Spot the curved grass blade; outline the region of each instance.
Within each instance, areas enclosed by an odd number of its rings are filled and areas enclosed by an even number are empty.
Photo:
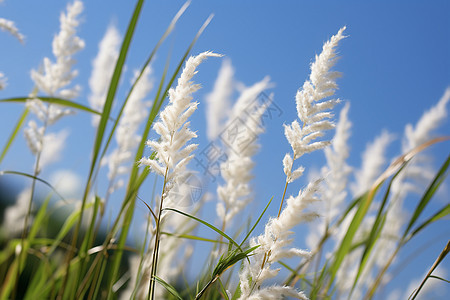
[[[34,97],[44,102],[46,102],[51,104],[55,104],[83,111],[94,114],[101,115],[103,114],[84,105],[68,100],[59,98],[49,97],[42,97],[36,96],[38,97]],[[31,98],[29,97],[17,97],[13,98],[1,99],[0,102],[25,102]]]
[[[271,203],[273,199],[273,197],[272,197],[262,212],[253,226],[247,234],[243,240],[240,245],[242,248],[242,246],[245,242],[250,236],[251,234],[254,230],[260,221],[262,217],[268,208]]]
[[[124,109],[137,83],[140,79],[144,73],[147,66],[149,65],[157,51],[160,47],[164,41],[170,34],[173,30],[178,20],[190,4],[190,1],[187,1],[181,8],[177,13],[162,36],[153,49],[143,66],[140,72],[129,91],[124,101],[116,119],[111,130],[106,143],[102,152],[100,159],[104,157],[114,134],[115,130],[118,125]]]
[[[450,163],[450,154],[438,172],[430,185],[425,192],[417,206],[405,231],[403,236],[406,237],[416,221],[424,210],[427,205],[430,201],[432,197],[446,177],[446,173],[449,167]]]
[[[160,284],[171,294],[175,297],[177,298],[175,299],[183,300],[174,287],[160,278],[155,275],[154,276],[154,280]]]
[[[38,181],[44,184],[50,188],[58,197],[60,197],[63,202],[67,203],[67,202],[64,197],[60,194],[58,192],[50,183],[38,177],[27,173],[16,171],[12,171],[6,170],[8,171],[0,171],[0,176],[4,174],[9,174],[18,175],[30,178]]]
[[[378,210],[374,223],[367,239],[365,242],[365,246],[356,277],[355,277],[351,291],[349,296],[350,298],[364,269],[372,252],[373,248],[381,234],[386,219],[387,211],[383,213],[384,209],[387,205],[390,192],[392,185],[396,177],[401,173],[408,162],[405,162],[402,166],[397,172],[391,179],[389,183],[385,193],[381,204]]]
[[[396,159],[375,182],[367,193],[363,195],[360,204],[358,200],[359,206],[345,235],[336,253],[335,258],[329,270],[330,278],[327,289],[329,290],[335,278],[337,272],[344,258],[350,250],[353,238],[364,217],[367,213],[371,203],[372,203],[373,199],[381,186],[388,178],[397,173],[399,169],[400,169],[417,154],[434,144],[450,139],[450,137],[441,137],[433,139],[418,146]]]
[[[419,286],[414,294],[411,299],[412,300],[416,299],[416,298],[420,291],[423,287],[428,279],[429,278],[431,277],[433,272],[439,265],[444,259],[450,251],[450,239],[447,243],[447,244],[436,260],[433,265],[430,269],[428,273]]]
[[[89,194],[92,183],[91,181],[98,161],[100,150],[104,136],[108,119],[109,119],[113,103],[118,86],[121,74],[123,70],[125,62],[131,42],[142,7],[144,0],[138,0],[135,7],[134,11],[126,32],[111,80],[97,131],[92,154],[90,169],[83,197],[81,205],[81,215],[77,223],[72,240],[72,248],[75,248],[78,238],[79,231],[81,226],[82,218],[87,198]],[[64,296],[65,292],[65,288],[69,275],[70,263],[73,254],[70,250],[67,259],[67,270],[64,278],[63,287],[61,290],[60,296]],[[81,249],[80,257],[85,257],[86,250],[90,245],[86,243],[87,247]],[[82,273],[80,272],[77,277],[77,283],[81,280]],[[81,269],[83,270],[84,260],[83,258],[80,262]]]
[[[162,210],[168,211],[172,211],[178,213],[194,220],[203,224],[216,232],[228,240],[239,249],[242,253],[244,252],[239,244],[238,244],[230,237],[222,231],[216,227],[207,222],[200,219],[187,213],[181,211],[173,208],[165,208]]]
[[[450,204],[448,204],[445,206],[428,219],[425,221],[414,230],[410,235],[408,239],[409,240],[427,226],[432,223],[440,219],[449,215],[450,215]]]
[[[161,234],[178,238],[180,238],[192,240],[208,242],[215,243],[227,244],[226,242],[210,239],[196,236],[192,235],[184,234],[175,234],[167,232],[161,232]]]
[[[15,126],[4,147],[0,156],[0,165],[13,142],[17,136],[24,123],[29,111],[28,108],[25,108]]]
[[[218,263],[213,271],[212,278],[196,296],[195,299],[200,299],[206,291],[215,281],[219,279],[222,274],[228,269],[230,268],[238,262],[248,257],[249,253],[250,253],[259,247],[261,245],[258,245],[243,251],[240,249],[235,249],[223,254],[220,258]]]

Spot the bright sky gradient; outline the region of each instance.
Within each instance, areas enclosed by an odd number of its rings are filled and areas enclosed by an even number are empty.
[[[292,150],[284,138],[282,124],[292,122],[296,117],[294,96],[309,74],[309,65],[321,50],[322,44],[343,26],[347,26],[345,33],[348,37],[341,42],[338,51],[341,57],[335,68],[344,74],[338,81],[337,97],[351,103],[349,118],[353,122],[349,165],[359,167],[364,146],[385,129],[395,134],[397,139],[389,148],[388,154],[392,157],[399,155],[404,127],[407,123],[415,123],[426,110],[436,103],[450,84],[450,1],[444,1],[319,1],[231,1],[194,1],[177,24],[176,29],[157,54],[153,67],[156,82],[170,53],[172,70],[204,21],[213,12],[215,16],[191,52],[195,54],[208,50],[223,54],[230,58],[235,69],[235,79],[248,86],[269,75],[274,83],[274,100],[284,113],[268,122],[265,134],[260,137],[261,151],[257,154],[254,185],[258,202],[254,207],[259,212],[271,196],[280,199],[285,180],[281,162],[285,153]],[[51,42],[59,27],[59,13],[65,9],[66,1],[6,1],[0,4],[0,17],[12,20],[26,37],[23,45],[5,32],[0,32],[0,69],[8,78],[8,87],[0,92],[0,99],[27,95],[33,88],[29,70],[38,68],[44,57],[51,57]],[[99,42],[109,24],[115,24],[123,35],[134,7],[131,1],[86,1],[81,25],[78,35],[85,40],[86,48],[76,56],[79,75],[75,82],[83,87],[82,95],[75,101],[87,105],[88,85],[92,60],[96,56]],[[183,1],[148,1],[144,6],[122,78],[123,84],[118,93],[118,100],[128,92],[132,71],[142,65]],[[89,114],[81,113],[63,119],[55,128],[69,128],[70,132],[62,163],[53,165],[41,175],[45,177],[62,168],[69,168],[83,177],[88,171],[90,153],[95,132],[91,125]],[[211,91],[222,59],[211,58],[200,66],[194,80],[204,87],[194,95],[200,104],[192,122],[192,128],[198,132],[199,151],[207,145],[204,113],[204,96]],[[444,237],[440,243],[431,244],[427,254],[414,261],[411,271],[398,273],[395,283],[387,287],[389,291],[423,275],[442,249]],[[0,168],[32,173],[33,158],[22,137],[16,142]],[[4,144],[23,108],[21,104],[2,104],[0,106],[0,148]],[[323,152],[305,156],[299,162],[309,169],[319,169],[324,163]],[[432,148],[431,154],[435,156],[433,163],[436,168],[443,162],[450,149],[448,142]],[[415,245],[428,242],[434,237],[450,232],[448,218]],[[294,194],[307,183],[307,175],[291,186],[288,192]],[[438,130],[439,135],[450,135],[449,118]],[[449,180],[446,189],[439,197],[440,204],[448,202]],[[274,201],[269,215],[276,214],[278,201]],[[443,263],[450,275],[450,260]],[[440,284],[450,294],[448,285]],[[139,209],[146,211],[142,204]]]

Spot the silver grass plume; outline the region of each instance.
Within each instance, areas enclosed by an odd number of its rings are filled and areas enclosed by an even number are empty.
[[[20,33],[20,32],[13,21],[7,19],[1,18],[0,19],[0,28],[1,30],[9,33],[16,38],[22,43],[24,43],[24,39],[25,39],[24,35]]]
[[[270,103],[257,104],[252,108],[251,117],[245,109],[264,91],[272,85],[268,76],[261,81],[256,83],[252,86],[244,89],[235,104],[222,137],[226,145],[225,153],[227,158],[220,166],[221,175],[226,184],[218,186],[217,191],[219,199],[216,208],[217,213],[224,227],[231,225],[231,221],[235,215],[244,209],[247,204],[252,200],[251,195],[251,190],[249,183],[252,178],[252,172],[254,165],[252,158],[256,153],[259,147],[257,143],[257,138],[264,130],[261,125],[261,120],[267,108]]]
[[[351,123],[348,118],[348,113],[350,106],[347,102],[340,114],[339,120],[336,126],[336,132],[334,137],[331,142],[331,146],[324,149],[327,165],[321,169],[321,175],[324,179],[324,187],[320,192],[321,200],[320,204],[321,217],[318,222],[310,223],[310,231],[307,237],[307,243],[310,248],[315,248],[318,244],[319,239],[328,229],[338,215],[343,210],[342,205],[346,198],[347,194],[346,189],[349,175],[353,169],[345,162],[349,155],[349,151],[348,140],[350,136]]]
[[[325,147],[329,145],[331,141],[314,141],[318,138],[323,136],[325,130],[333,129],[334,125],[330,119],[333,115],[329,110],[335,106],[339,101],[339,99],[324,100],[334,95],[337,85],[334,80],[341,74],[330,70],[335,64],[337,59],[335,50],[340,40],[344,38],[343,32],[345,28],[344,26],[328,41],[323,46],[321,54],[317,55],[315,61],[311,66],[311,73],[309,79],[305,81],[302,88],[296,93],[296,103],[298,116],[302,123],[301,126],[296,119],[289,125],[285,125],[285,135],[293,150],[293,157],[288,153],[283,160],[284,170],[287,177],[286,181],[291,182],[301,176],[304,170],[302,166],[293,171],[293,161],[305,154]]]
[[[51,97],[65,97],[69,99],[76,97],[78,93],[79,86],[69,89],[65,88],[73,79],[77,75],[77,71],[71,69],[75,61],[72,57],[75,53],[84,48],[84,41],[79,38],[76,34],[76,30],[79,24],[78,17],[83,10],[83,4],[80,0],[73,3],[67,6],[67,14],[61,13],[60,20],[60,31],[53,39],[52,47],[56,62],[52,63],[49,58],[44,58],[44,67],[42,71],[31,70],[31,76],[38,89],[45,92]],[[46,163],[57,159],[56,151],[62,150],[67,133],[61,131],[58,135],[54,134],[46,135],[47,127],[66,115],[73,113],[70,109],[65,109],[53,104],[45,104],[33,95],[26,105],[37,117],[43,124],[40,128],[34,120],[29,121],[28,125],[24,130],[27,143],[33,154],[37,156],[41,156],[41,166],[37,166],[36,171],[39,172],[41,167]]]
[[[280,269],[272,269],[271,265],[284,258],[290,258],[296,256],[306,258],[310,258],[310,252],[308,251],[296,248],[286,248],[294,241],[289,237],[292,233],[291,229],[297,225],[304,222],[310,222],[318,216],[316,212],[307,211],[308,206],[317,201],[316,195],[321,181],[316,181],[311,183],[304,189],[299,191],[297,196],[291,196],[287,201],[287,205],[278,218],[271,218],[265,227],[264,234],[250,240],[250,247],[261,245],[254,251],[249,263],[245,260],[243,268],[239,274],[240,280],[240,288],[242,292],[240,300],[249,299],[269,299],[267,298],[259,298],[274,290],[275,286],[269,287],[261,287],[263,282],[275,277],[279,273]],[[307,299],[303,292],[299,291],[292,287],[284,286],[276,286],[276,290],[280,293],[277,297],[290,296],[300,299]]]
[[[193,99],[192,94],[200,88],[200,84],[194,84],[191,80],[196,73],[196,69],[201,62],[208,57],[218,57],[221,55],[211,52],[204,52],[188,59],[176,87],[169,90],[169,103],[160,114],[160,119],[154,124],[153,129],[160,135],[160,140],[148,140],[146,144],[156,152],[156,160],[145,156],[139,161],[140,165],[148,166],[152,171],[164,177],[167,182],[166,189],[163,191],[163,195],[167,195],[173,185],[179,183],[178,180],[181,176],[187,163],[193,158],[192,151],[197,148],[197,144],[186,144],[193,138],[197,137],[196,133],[189,129],[190,122],[187,120],[197,108],[198,102],[190,102]]]

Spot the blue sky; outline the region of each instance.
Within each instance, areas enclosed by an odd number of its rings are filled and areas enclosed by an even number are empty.
[[[450,5],[449,1],[347,1],[343,4],[336,1],[322,1],[318,4],[312,1],[223,1],[194,1],[179,21],[174,33],[162,47],[153,65],[156,78],[160,73],[170,50],[172,69],[205,19],[213,12],[215,17],[193,49],[192,54],[210,50],[223,54],[230,58],[235,69],[235,79],[249,86],[269,74],[274,84],[275,103],[282,109],[283,115],[268,122],[265,134],[259,138],[262,148],[256,158],[257,164],[254,183],[257,198],[281,197],[284,180],[281,161],[290,148],[283,136],[282,123],[289,123],[296,118],[294,99],[297,90],[308,76],[310,64],[321,49],[323,43],[343,26],[347,26],[347,38],[340,43],[339,52],[341,58],[335,69],[344,74],[338,81],[338,97],[351,103],[349,118],[353,122],[349,165],[358,167],[364,146],[384,129],[396,134],[397,139],[388,150],[390,157],[400,154],[400,142],[406,123],[416,123],[424,111],[437,102],[450,82],[450,22],[449,17]],[[24,46],[5,33],[0,32],[1,61],[0,69],[8,78],[8,87],[0,93],[0,98],[28,95],[33,87],[29,74],[31,69],[37,69],[45,56],[51,56],[51,42],[59,27],[59,13],[65,9],[65,1],[6,1],[0,4],[0,17],[13,20],[26,38]],[[123,35],[133,8],[132,1],[113,1],[86,1],[79,35],[86,41],[86,48],[76,56],[79,75],[76,82],[83,86],[82,95],[76,100],[87,105],[88,85],[92,60],[97,52],[97,45],[109,24],[114,23]],[[132,70],[140,67],[183,1],[148,1],[144,6],[127,62],[119,97],[127,92]],[[80,113],[58,123],[58,128],[70,127],[69,143],[63,155],[70,158],[44,172],[44,176],[61,167],[73,169],[82,176],[87,173],[88,157],[94,135],[89,115]],[[201,103],[191,126],[198,131],[200,147],[206,146],[204,111],[204,96],[211,91],[221,60],[212,57],[201,66],[195,78],[203,87],[195,96]],[[23,140],[16,142],[1,168],[32,172],[33,159]],[[17,104],[1,104],[0,109],[0,146],[4,143],[23,106]],[[422,275],[440,251],[441,245],[433,245],[431,254],[417,263],[414,278]],[[432,153],[436,158],[433,165],[438,166],[448,154],[449,143],[432,148]],[[324,162],[322,153],[303,157],[302,165],[320,168]],[[439,135],[450,135],[450,123],[448,119],[439,130]],[[306,182],[306,178],[288,191],[294,194]],[[444,227],[435,229],[437,234],[444,232]],[[271,215],[275,214],[277,205],[273,205]],[[404,282],[405,276],[401,273],[399,281]],[[261,202],[256,208],[264,207]],[[448,220],[441,224],[449,225]]]

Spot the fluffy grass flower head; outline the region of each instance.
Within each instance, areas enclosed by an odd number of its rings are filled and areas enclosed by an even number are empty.
[[[190,102],[193,98],[192,94],[200,88],[200,84],[194,84],[191,80],[196,73],[196,69],[201,62],[208,57],[218,57],[222,55],[207,51],[188,59],[176,87],[169,90],[169,103],[166,107],[160,114],[160,120],[154,124],[153,128],[161,138],[157,141],[153,140],[148,140],[146,144],[156,152],[156,160],[144,157],[138,162],[142,165],[149,166],[153,171],[169,180],[176,180],[177,175],[181,173],[186,165],[192,158],[191,152],[198,146],[195,144],[187,144],[190,139],[197,137],[196,133],[190,130],[188,119],[197,108],[198,102]]]
[[[292,167],[293,161],[305,154],[325,147],[329,145],[331,141],[313,141],[325,135],[323,131],[333,129],[335,124],[330,120],[334,115],[328,110],[333,108],[339,101],[339,99],[327,99],[334,95],[337,85],[335,81],[341,74],[330,69],[335,65],[337,58],[335,49],[342,38],[346,37],[342,34],[346,27],[343,27],[328,41],[323,46],[322,52],[316,56],[315,61],[311,66],[311,73],[308,81],[307,79],[296,95],[296,104],[298,117],[302,122],[301,126],[296,119],[289,125],[285,125],[285,135],[291,146],[293,151],[293,158],[287,153],[283,161],[284,171],[287,177],[287,182],[291,182],[303,174],[303,170],[302,166],[293,172]]]

